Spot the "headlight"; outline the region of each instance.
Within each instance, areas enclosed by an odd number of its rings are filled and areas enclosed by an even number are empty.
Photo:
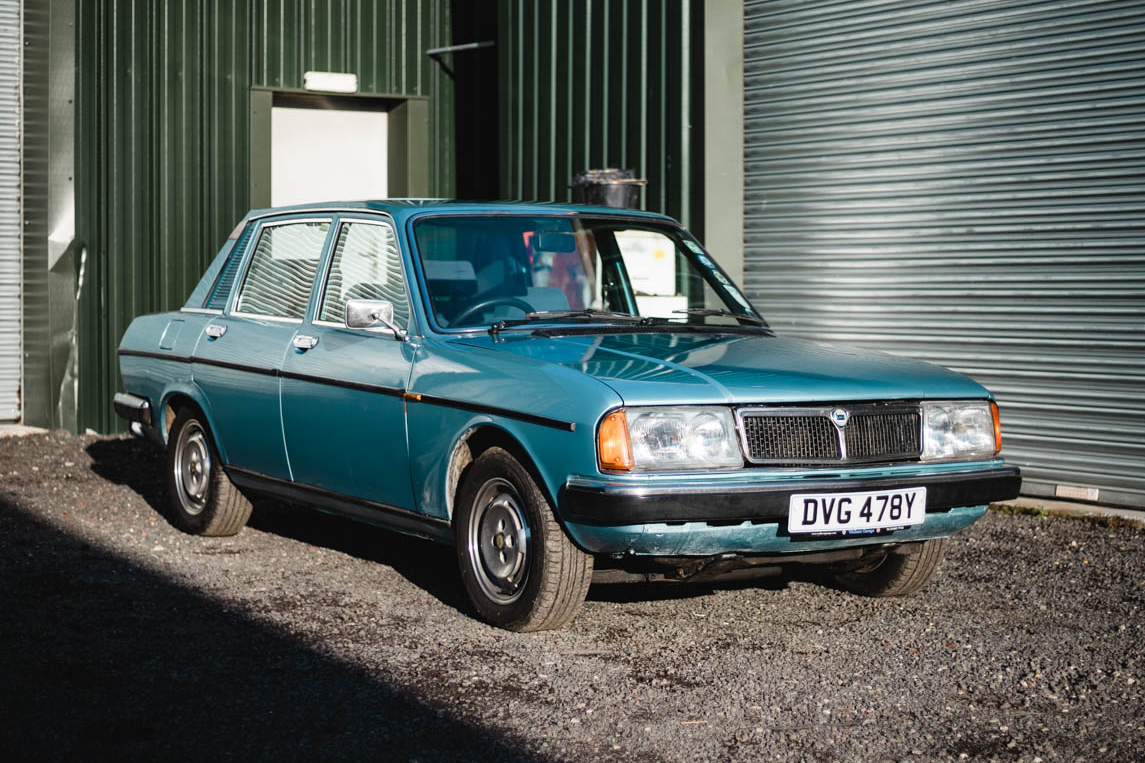
[[[988,401],[969,402],[924,402],[922,406],[923,420],[923,447],[922,460],[953,460],[991,457],[1000,450],[1000,434],[997,415],[997,405]]]
[[[730,409],[719,407],[677,407],[673,408],[628,408],[613,412],[601,424],[598,441],[600,463],[603,468],[617,470],[660,470],[740,467],[743,463],[736,435],[733,415]]]

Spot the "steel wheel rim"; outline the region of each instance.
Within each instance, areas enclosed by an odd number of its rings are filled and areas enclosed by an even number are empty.
[[[478,491],[469,520],[467,550],[470,566],[483,593],[492,600],[502,604],[512,603],[521,596],[528,576],[531,534],[522,506],[522,502],[514,486],[504,479],[495,478],[486,482]]]
[[[194,516],[199,514],[205,509],[210,480],[212,463],[205,431],[196,420],[188,420],[182,428],[176,445],[174,471],[176,490],[180,503],[187,514]]]

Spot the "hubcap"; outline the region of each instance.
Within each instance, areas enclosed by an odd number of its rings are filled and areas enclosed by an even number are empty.
[[[183,508],[189,515],[197,515],[205,509],[211,470],[211,460],[205,432],[196,420],[188,420],[181,430],[176,446],[174,472],[177,494]]]
[[[530,533],[516,489],[504,479],[496,478],[485,483],[477,494],[474,511],[470,515],[468,531],[468,550],[469,562],[484,593],[492,599],[502,603],[510,603],[520,596],[527,576]]]

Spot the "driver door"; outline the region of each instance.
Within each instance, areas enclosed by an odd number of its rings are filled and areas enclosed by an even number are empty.
[[[396,341],[389,329],[348,329],[343,322],[344,305],[348,299],[384,299],[394,303],[394,323],[404,329],[409,326],[410,306],[395,230],[389,223],[376,220],[341,219],[312,319],[300,326],[282,364],[281,393],[283,430],[294,482],[399,509],[413,510],[403,393],[408,380],[414,352],[413,341]]]

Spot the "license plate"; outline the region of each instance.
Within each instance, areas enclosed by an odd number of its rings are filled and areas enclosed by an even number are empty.
[[[838,493],[791,495],[789,506],[788,531],[793,534],[806,533],[834,533],[905,527],[923,523],[926,509],[926,487]]]

